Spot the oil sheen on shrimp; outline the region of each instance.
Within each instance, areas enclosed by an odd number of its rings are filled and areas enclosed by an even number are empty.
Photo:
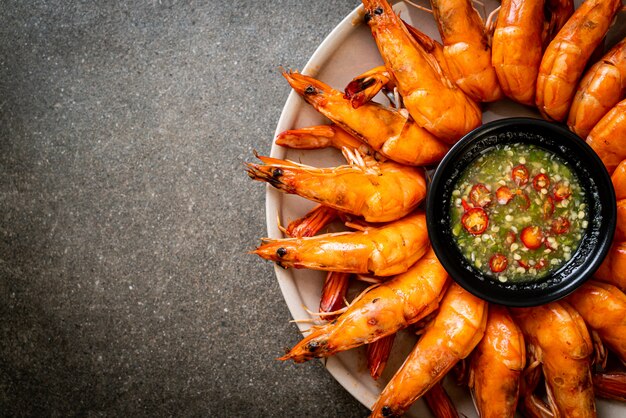
[[[512,308],[514,319],[521,329],[527,342],[541,363],[546,382],[549,403],[556,416],[573,417],[596,417],[596,412],[590,366],[593,348],[589,333],[582,318],[570,304],[560,301],[531,308]]]
[[[611,175],[619,163],[626,158],[626,100],[623,100],[615,106],[599,121],[586,138],[586,142],[591,146],[601,159]]]
[[[615,285],[623,291],[626,291],[626,242],[614,242],[604,260],[594,275],[594,278],[603,282]]]
[[[421,166],[434,164],[440,161],[448,150],[448,146],[435,138],[431,133],[417,125],[414,121],[398,110],[388,108],[373,102],[368,102],[357,108],[353,107],[349,100],[344,98],[343,94],[318,80],[295,72],[283,72],[283,75],[298,94],[321,113],[350,134],[361,140],[386,157],[402,164]]]
[[[606,113],[625,97],[626,89],[626,38],[616,45],[601,59],[588,70],[581,80],[573,100],[567,123],[571,130],[583,138],[587,137],[589,133]]]
[[[419,126],[424,128],[440,139],[450,144],[454,143],[464,135],[481,124],[481,113],[479,107],[469,98],[450,80],[446,77],[437,60],[416,42],[386,0],[362,0],[366,11],[365,16],[386,66],[397,84],[398,90],[408,111]]]
[[[363,231],[322,234],[313,237],[276,239],[263,239],[264,243],[252,252],[265,259],[271,260],[285,267],[308,268],[317,270],[336,271],[350,273],[371,274],[379,276],[390,276],[405,272],[425,253],[429,245],[424,211],[416,211],[399,220],[377,227],[371,227]]]
[[[360,163],[357,158],[352,157],[351,164],[329,168],[317,168],[289,161],[259,156],[259,159],[265,164],[247,164],[249,176],[253,179],[263,181],[284,192],[298,195],[352,215],[361,216],[368,222],[388,222],[401,218],[414,210],[424,198],[426,194],[426,184],[423,169],[403,165],[390,161],[380,163],[366,156]]]
[[[619,163],[617,167],[613,172],[611,176],[612,183],[615,191],[616,197],[618,201],[626,198],[626,160],[624,160]]]
[[[487,323],[484,336],[470,357],[470,375],[469,382],[475,404],[481,418],[497,418],[514,417],[519,396],[520,375],[525,365],[525,348],[523,336],[520,329],[514,322],[506,308],[492,304],[489,308]]]
[[[580,314],[588,325],[597,332],[600,338],[614,353],[618,355],[622,362],[626,363],[626,295],[616,287],[609,284],[593,281],[587,281],[566,299]]]
[[[326,357],[351,348],[376,341],[420,320],[437,308],[449,281],[447,273],[435,256],[431,249],[407,271],[376,287],[369,291],[349,307],[337,320],[315,329],[287,353],[281,360],[291,359],[299,363],[318,357]]]
[[[470,0],[430,0],[434,16],[437,23],[444,47],[444,55],[453,80],[471,99],[480,102],[492,102],[501,98],[502,94],[497,76],[492,63],[492,55],[483,21]]]
[[[603,39],[618,10],[621,6],[621,0],[585,0],[582,5],[578,8],[548,46],[542,59],[537,80],[536,105],[543,116],[547,119],[557,121],[562,121],[567,117],[578,82],[590,57]]]
[[[543,47],[544,13],[544,0],[528,0],[521,2],[513,0],[502,0],[500,9],[492,40],[492,63],[497,75],[503,93],[508,97],[520,103],[527,105],[535,105],[536,81],[542,56]]]
[[[438,312],[404,363],[387,385],[372,409],[372,417],[400,416],[418,399],[436,383],[460,360],[468,356],[483,336],[487,319],[487,303],[479,298],[462,289],[458,284],[452,283],[445,294]]]

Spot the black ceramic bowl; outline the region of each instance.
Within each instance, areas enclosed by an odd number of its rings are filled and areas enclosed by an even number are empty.
[[[610,177],[598,156],[583,140],[564,126],[537,119],[525,118],[510,118],[488,123],[472,131],[455,144],[439,165],[432,179],[427,197],[427,222],[430,239],[437,257],[453,279],[468,291],[485,300],[504,305],[520,307],[535,306],[561,298],[572,292],[595,272],[609,250],[616,225],[616,200]],[[567,263],[544,278],[532,282],[514,283],[501,283],[489,277],[466,261],[453,239],[450,216],[450,206],[453,188],[469,163],[486,150],[498,144],[510,144],[515,143],[534,144],[559,155],[576,173],[586,196],[589,215],[589,222],[578,249]]]

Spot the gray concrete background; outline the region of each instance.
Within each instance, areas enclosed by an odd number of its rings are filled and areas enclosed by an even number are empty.
[[[281,65],[300,69],[330,31],[359,1],[261,1],[201,2],[162,0],[146,1],[4,1],[0,2],[0,415],[301,416],[363,416],[368,413],[316,362],[300,365],[278,362],[274,358],[300,339],[282,298],[271,265],[246,254],[265,232],[263,186],[248,179],[242,167],[255,149],[267,154],[278,117],[289,90],[277,69]]]

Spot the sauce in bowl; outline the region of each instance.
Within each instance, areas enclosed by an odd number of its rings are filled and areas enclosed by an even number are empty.
[[[467,166],[454,187],[450,201],[450,217],[453,238],[460,251],[469,263],[489,277],[502,282],[526,282],[540,279],[562,267],[574,254],[589,223],[586,198],[579,181],[575,174],[565,161],[550,151],[531,144],[514,143],[497,145],[487,149]]]

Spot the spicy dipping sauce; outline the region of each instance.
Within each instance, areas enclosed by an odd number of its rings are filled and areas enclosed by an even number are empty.
[[[450,209],[452,233],[458,247],[468,262],[489,276],[503,282],[519,282],[539,279],[558,269],[569,260],[580,244],[583,232],[588,227],[588,213],[585,195],[576,176],[564,160],[553,153],[537,146],[522,144],[495,145],[487,150],[467,167],[453,189]]]

